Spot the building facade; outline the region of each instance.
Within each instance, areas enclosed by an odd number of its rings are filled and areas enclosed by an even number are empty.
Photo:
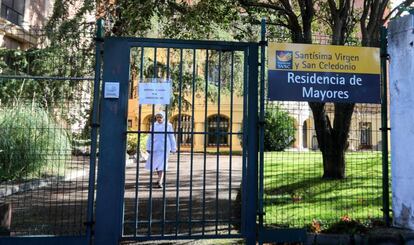
[[[38,44],[37,32],[44,27],[53,9],[53,0],[0,0],[0,47],[2,48],[26,50]]]
[[[172,123],[182,150],[187,151],[193,150],[197,152],[208,151],[241,151],[243,143],[241,138],[244,103],[243,96],[238,91],[231,94],[222,91],[219,106],[217,100],[209,100],[205,94],[205,90],[196,92],[193,106],[192,101],[191,87],[187,86],[182,94],[182,102],[190,103],[186,106],[182,103],[181,110],[176,106],[167,110],[168,121]],[[349,135],[347,149],[351,151],[368,150],[381,150],[381,134],[379,129],[381,125],[381,105],[367,104],[357,104],[354,110]],[[277,106],[288,113],[294,119],[296,131],[294,142],[289,150],[299,151],[318,150],[318,145],[312,112],[307,102],[270,102],[266,102],[266,110],[271,110]],[[165,111],[165,106],[140,105],[138,92],[139,80],[139,69],[131,68],[132,74],[130,95],[128,107],[128,129],[148,132],[153,118],[153,113],[161,110]],[[166,51],[158,50],[156,60],[153,56],[154,50],[144,52],[148,57],[143,59],[151,62],[157,61],[160,67],[165,67],[166,61]],[[205,79],[205,74],[203,61],[205,56],[201,52],[197,54],[198,60],[196,65],[197,69],[196,76]],[[335,121],[333,104],[328,104],[324,107],[332,125]],[[145,81],[155,74],[150,65],[142,76]],[[208,71],[208,83],[217,84],[217,79],[213,72]],[[166,77],[165,72],[158,72],[157,77]],[[222,78],[221,84],[227,84],[231,81]],[[176,77],[174,82],[176,90],[178,82]],[[137,58],[132,56],[131,60],[139,60],[139,54]],[[217,89],[217,86],[212,86],[209,91]],[[174,61],[170,61],[170,66],[174,66]],[[189,68],[193,67],[190,61]],[[191,60],[191,54],[187,58]],[[224,61],[223,67],[227,66]],[[175,95],[177,98],[177,90]]]

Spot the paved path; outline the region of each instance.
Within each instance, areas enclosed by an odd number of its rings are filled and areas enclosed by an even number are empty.
[[[137,210],[138,224],[137,235],[149,234],[154,235],[161,235],[164,230],[164,235],[178,235],[202,234],[203,230],[205,234],[236,234],[235,227],[239,223],[240,215],[239,204],[236,200],[242,177],[242,156],[232,156],[230,162],[230,156],[223,155],[219,157],[215,155],[207,155],[205,161],[203,154],[194,154],[192,173],[191,169],[191,154],[180,154],[179,166],[177,162],[178,154],[172,155],[166,177],[165,189],[158,189],[154,183],[151,188],[149,171],[144,168],[145,163],[139,163],[139,177],[137,197],[138,203]],[[137,172],[136,165],[128,165],[126,172],[125,215],[124,235],[133,235],[135,230],[135,214],[136,176]],[[153,183],[158,179],[154,172]]]

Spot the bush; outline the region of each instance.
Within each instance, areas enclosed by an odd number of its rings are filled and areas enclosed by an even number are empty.
[[[67,155],[71,153],[71,144],[67,132],[55,122],[46,110],[33,106],[18,105],[13,107],[7,107],[0,110],[0,181],[11,180],[20,180],[26,177],[32,177],[37,173],[42,173],[41,168],[45,166],[55,165],[61,163]]]
[[[127,139],[127,152],[129,155],[133,155],[136,154],[137,148],[138,138],[138,134],[134,133],[132,134],[128,134]],[[146,143],[148,135],[146,134],[141,134],[140,139],[140,151],[145,151],[146,149]]]
[[[284,111],[280,108],[276,106],[272,108],[267,109],[265,113],[265,119],[264,142],[264,151],[282,151],[288,147],[292,145],[295,140],[295,134],[296,130],[294,122],[294,118],[288,114],[288,112]]]

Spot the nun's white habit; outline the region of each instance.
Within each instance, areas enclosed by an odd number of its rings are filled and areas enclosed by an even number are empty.
[[[168,168],[168,160],[170,152],[176,152],[176,141],[173,132],[174,132],[171,123],[167,123],[167,131],[166,131],[165,122],[159,123],[155,121],[150,131],[154,130],[154,134],[150,133],[147,140],[146,148],[150,153],[146,163],[145,168],[151,171],[166,171]],[[166,136],[165,132],[168,132]],[[165,161],[165,167],[163,166]],[[151,166],[151,161],[152,163],[152,169]]]

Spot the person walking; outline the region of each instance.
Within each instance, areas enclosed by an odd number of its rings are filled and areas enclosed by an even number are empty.
[[[146,147],[149,156],[146,163],[145,168],[150,171],[157,171],[158,179],[157,183],[159,188],[163,188],[163,181],[164,173],[168,168],[168,160],[170,152],[175,153],[177,149],[172,124],[164,121],[164,112],[159,112],[155,114],[155,121],[153,124],[148,137]]]

